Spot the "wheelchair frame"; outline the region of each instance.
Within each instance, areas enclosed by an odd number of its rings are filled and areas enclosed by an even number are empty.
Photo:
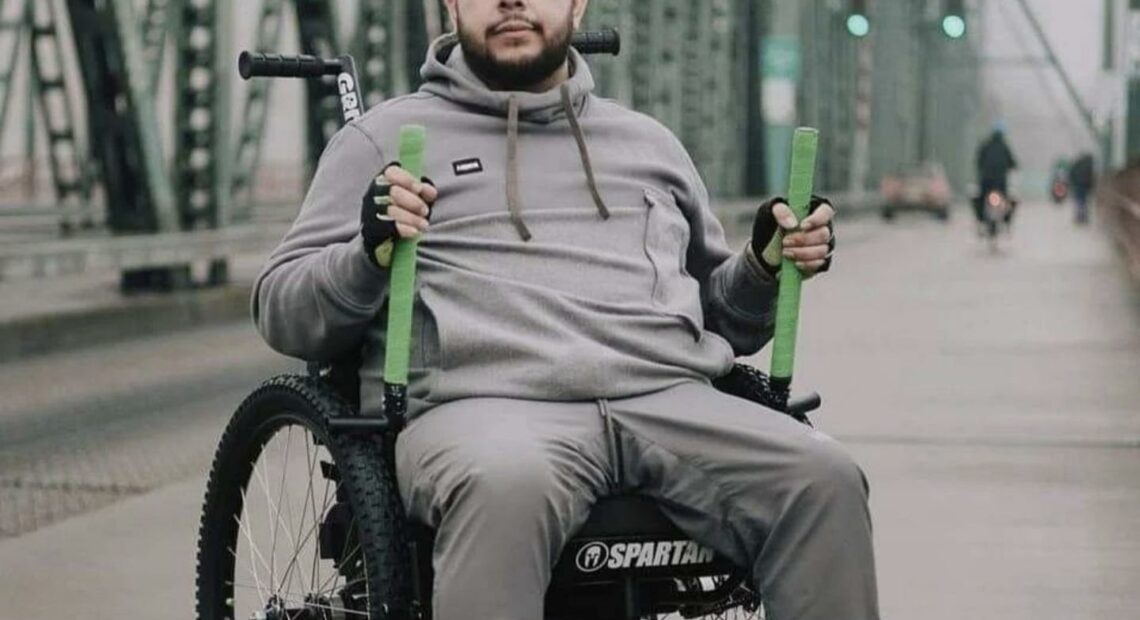
[[[722,613],[736,607],[755,613],[761,606],[759,594],[748,589],[747,572],[690,539],[670,522],[651,499],[638,496],[623,496],[600,500],[583,529],[567,543],[555,568],[546,599],[546,618],[582,617],[634,620],[647,615],[678,613],[687,618]],[[360,416],[360,352],[331,364],[309,364],[307,377],[289,376],[272,379],[251,395],[235,415],[235,420],[267,386],[283,391],[296,390],[300,402],[323,402],[305,415],[322,421],[329,443],[349,436],[381,448],[369,467],[384,470],[371,472],[378,479],[395,480],[394,446],[401,424],[388,418],[367,418]],[[302,56],[251,55],[246,51],[239,62],[241,76],[320,77],[340,75],[336,84],[345,122],[361,114],[354,60],[347,55],[331,60]],[[789,403],[785,385],[775,385],[763,371],[737,363],[729,374],[713,382],[718,390],[752,401],[811,425],[806,414],[820,406],[818,394]],[[408,570],[401,576],[398,566],[391,576],[406,581],[411,590],[409,616],[430,618],[432,530],[396,516],[402,523],[391,523],[398,539],[403,531]],[[342,547],[347,533],[346,511],[353,511],[351,492],[342,497],[340,463],[321,463],[322,474],[338,483],[337,502],[322,516],[320,554],[325,557],[326,548]],[[214,532],[207,520],[212,498],[227,491],[213,488],[223,456],[221,446],[211,475],[199,544],[199,615],[210,616],[202,602],[202,552],[206,538]],[[576,34],[575,43],[580,51],[617,53],[620,43],[616,31]],[[400,502],[399,493],[384,499],[389,507]],[[332,557],[341,571],[345,559]]]

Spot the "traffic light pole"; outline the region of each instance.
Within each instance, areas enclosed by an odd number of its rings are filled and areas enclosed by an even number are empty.
[[[783,154],[790,152],[795,128],[798,120],[797,95],[801,71],[801,50],[800,37],[801,3],[797,1],[772,1],[769,5],[771,13],[769,21],[771,25],[768,34],[762,41],[762,102],[765,125],[766,178],[767,194],[781,193],[789,173],[789,162]]]
[[[763,26],[766,22],[766,17],[762,11],[762,3],[751,0],[738,0],[738,6],[744,17],[741,27],[742,37],[745,42],[745,65],[748,78],[745,97],[746,105],[745,123],[747,136],[745,144],[745,160],[750,166],[745,170],[743,182],[745,194],[751,196],[764,195],[769,190],[765,145],[765,131],[762,101],[762,84],[763,76],[761,52],[763,36]],[[765,170],[764,174],[752,174],[752,170]]]
[[[918,140],[917,153],[920,161],[924,161],[928,158],[929,138],[929,122],[930,92],[931,85],[930,74],[933,65],[930,58],[934,41],[931,35],[937,27],[934,23],[927,21],[924,16],[920,16],[919,29],[920,55],[919,86]]]
[[[870,163],[870,146],[872,113],[874,53],[872,39],[864,38],[855,42],[856,48],[855,110],[854,112],[855,128],[850,176],[850,190],[859,193],[866,190]]]

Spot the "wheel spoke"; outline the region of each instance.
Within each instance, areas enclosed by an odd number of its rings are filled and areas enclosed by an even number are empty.
[[[251,568],[251,575],[253,576],[258,594],[263,606],[268,599],[267,591],[266,593],[256,573],[256,570]],[[232,547],[227,547],[227,549],[235,561],[235,574],[236,572],[238,555]],[[232,586],[233,582],[226,582]],[[251,555],[251,563],[252,561],[252,553]]]
[[[313,522],[302,538],[302,532],[298,531],[299,543],[295,545],[295,550],[285,570],[288,575],[294,566],[300,566],[298,561],[301,552],[307,545],[310,540],[315,540],[321,524],[316,512],[315,506],[313,502]],[[319,557],[319,543],[314,543],[313,563],[310,577],[310,591],[315,584],[317,568]],[[326,489],[325,498],[321,513],[323,515],[328,508],[327,500],[329,496],[327,492],[328,484],[326,480]],[[308,489],[312,490],[312,475],[313,471],[310,460]],[[299,586],[304,589],[303,579]],[[315,502],[315,492],[311,499]],[[304,525],[304,517],[300,523]],[[302,512],[302,517],[306,516]]]
[[[286,524],[285,531],[293,548],[293,553],[285,568],[282,578],[282,585],[286,586],[292,576],[300,590],[304,590],[305,584],[298,572],[292,571],[297,565],[296,560],[304,549],[306,541],[300,538],[300,530],[296,531],[298,536],[294,540],[293,533],[292,503],[288,488],[285,483],[289,459],[289,454],[292,442],[292,433],[293,425],[288,427],[286,443],[279,497],[284,509]],[[308,437],[307,431],[304,436]],[[309,471],[310,477],[313,472]]]
[[[331,485],[329,480],[325,478],[325,485],[322,502],[322,506],[320,516],[323,516],[328,510],[329,493]],[[310,589],[315,589],[316,585],[316,570],[320,553],[319,552],[319,540],[318,542],[318,552],[314,554],[313,558],[310,585]],[[319,519],[314,506],[314,520],[315,524]],[[312,480],[310,476],[310,485]],[[319,464],[319,459],[316,460]]]
[[[367,612],[363,612],[342,607],[337,607],[329,605],[323,605],[315,602],[278,595],[278,599],[286,603],[290,603],[323,610],[342,612],[348,614],[357,615],[367,617],[371,615]],[[233,582],[231,585],[236,588],[251,589],[256,589],[254,585]]]
[[[285,530],[285,535],[290,538],[290,543],[296,550],[296,542],[292,540],[292,534],[282,520],[281,506],[273,501],[269,489],[268,474],[262,469],[257,466],[262,462],[260,458],[254,468],[266,498],[267,507],[274,516],[274,524],[272,530],[272,537],[270,558],[271,562],[271,583],[276,593],[289,586],[286,582],[287,575],[282,575],[279,586],[275,578],[276,570],[276,551],[278,533],[283,525]],[[288,444],[286,444],[286,455],[288,450]],[[284,488],[283,481],[280,488]]]
[[[352,550],[346,554],[348,544],[354,536],[346,535],[344,543],[338,564],[341,566],[348,566],[350,561],[360,549],[359,540]],[[331,576],[322,583],[318,591],[326,591],[336,587],[337,580],[340,576],[340,569],[333,572]],[[352,519],[349,525],[347,532],[351,533],[356,530],[356,515],[353,514]]]
[[[242,519],[236,514],[233,516],[239,527],[239,531],[245,535],[249,547],[250,565],[250,571],[255,580],[258,584],[263,586],[262,582],[258,576],[256,564],[254,560],[255,556],[260,561],[266,570],[270,570],[270,566],[265,560],[252,537],[248,522]],[[272,583],[269,588],[265,588],[265,594],[261,595],[263,605],[268,599],[268,595],[272,593]],[[243,488],[242,493],[244,506],[245,489]],[[238,555],[234,553],[235,560]]]
[[[275,523],[266,525],[270,528],[271,551],[270,552],[270,586],[275,593],[278,590],[276,586],[276,558],[275,553],[277,528]],[[262,467],[262,459],[258,459],[254,466],[254,474],[265,495],[267,509],[272,513],[275,511],[268,487],[269,486]]]
[[[279,522],[285,528],[285,533],[289,538],[295,554],[298,550],[297,544],[292,539],[292,516],[291,503],[286,485],[290,451],[292,443],[292,435],[293,425],[287,425],[286,430],[286,435],[284,443],[284,454],[282,458],[281,473],[278,495],[278,514],[284,513],[285,521]],[[287,588],[288,586],[292,563],[286,563],[281,579],[282,588]],[[302,582],[300,586],[302,590],[304,586]]]
[[[254,541],[252,535],[252,529],[247,521],[242,519],[236,514],[232,516],[239,525],[239,528],[245,535],[250,548],[251,571],[256,569],[253,563],[254,553],[267,571],[271,569],[269,562],[267,562]],[[245,505],[245,498],[246,492],[244,488],[242,491],[243,501],[243,505]],[[270,584],[269,592],[272,589]]]

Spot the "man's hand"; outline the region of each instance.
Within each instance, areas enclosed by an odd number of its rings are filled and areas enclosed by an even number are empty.
[[[396,162],[387,165],[371,184],[362,199],[361,220],[361,230],[366,253],[372,262],[382,268],[387,268],[390,264],[394,241],[398,238],[412,238],[428,230],[431,207],[439,194],[433,184],[427,177],[417,180]]]
[[[754,222],[751,244],[753,252],[769,275],[776,276],[779,271],[782,256],[792,259],[806,279],[829,269],[835,246],[835,239],[832,222],[835,212],[828,199],[812,196],[809,208],[809,216],[800,224],[783,198],[772,198],[759,207]]]

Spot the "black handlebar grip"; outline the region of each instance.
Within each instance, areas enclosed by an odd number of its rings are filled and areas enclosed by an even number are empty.
[[[822,399],[818,393],[812,393],[808,395],[791,401],[787,405],[786,412],[796,417],[806,416],[806,414],[819,409],[822,403]]]
[[[615,56],[620,53],[621,41],[619,32],[612,28],[608,28],[595,31],[582,31],[574,33],[571,44],[582,54],[610,54]]]
[[[277,77],[310,78],[339,73],[342,69],[342,62],[338,59],[327,60],[308,55],[286,56],[275,54],[253,53],[244,50],[239,57],[238,63],[239,73],[244,80],[253,77]]]

